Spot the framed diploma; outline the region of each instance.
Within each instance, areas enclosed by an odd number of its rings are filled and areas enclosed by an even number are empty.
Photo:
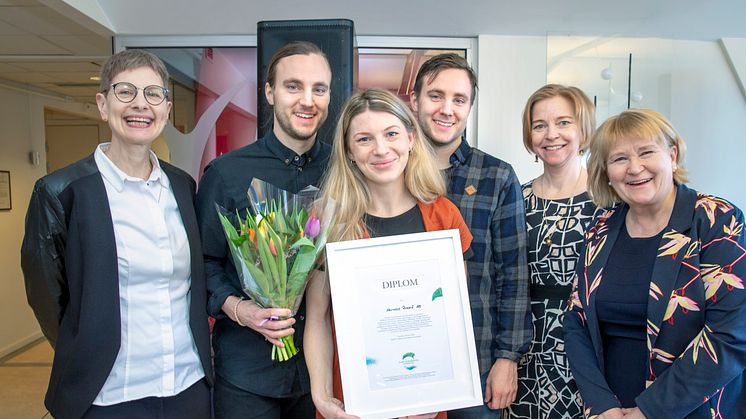
[[[365,418],[388,418],[448,410],[479,405],[483,402],[461,244],[458,230],[439,231],[333,243],[327,245],[327,269],[329,274],[338,352],[346,412]]]

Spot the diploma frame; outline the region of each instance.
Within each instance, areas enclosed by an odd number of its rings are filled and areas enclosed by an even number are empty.
[[[483,400],[462,250],[458,229],[331,243],[326,246],[327,258],[337,345],[346,412],[367,419],[388,418],[442,411],[481,405]],[[363,331],[363,323],[371,324],[369,319],[380,315],[381,309],[366,311],[372,305],[363,300],[374,298],[370,292],[371,282],[378,287],[377,279],[371,279],[383,271],[393,272],[400,266],[435,266],[422,271],[439,272],[442,295],[436,309],[444,311],[440,317],[434,316],[433,327],[442,329],[448,336],[435,332],[440,339],[447,339],[446,350],[438,352],[439,356],[450,356],[449,379],[421,383],[401,384],[407,380],[395,382],[396,386],[372,388],[365,342],[367,332]],[[445,319],[445,324],[438,324],[437,319]],[[359,275],[362,272],[377,272],[373,274]],[[432,301],[436,301],[436,294],[432,294]],[[417,274],[415,270],[405,275]],[[390,304],[397,304],[394,297]]]

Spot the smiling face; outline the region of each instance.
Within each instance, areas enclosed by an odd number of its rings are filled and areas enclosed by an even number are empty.
[[[531,143],[533,152],[548,166],[563,166],[579,158],[581,132],[575,117],[572,104],[566,99],[560,96],[557,96],[538,101],[533,106],[531,112]]]
[[[466,70],[449,68],[441,71],[431,81],[426,77],[420,92],[414,92],[410,102],[425,136],[434,147],[446,147],[455,143],[459,142],[464,132],[471,107],[471,99],[473,94],[471,81]]]
[[[134,69],[122,71],[111,79],[112,84],[123,82],[130,83],[138,88],[136,97],[130,103],[124,103],[117,99],[111,87],[104,93],[97,93],[96,99],[101,118],[109,124],[112,132],[112,143],[117,142],[128,145],[142,145],[149,146],[162,132],[168,120],[168,116],[172,105],[167,99],[158,105],[152,105],[146,101],[142,89],[148,86],[155,85],[165,87],[164,82],[157,73],[148,67],[139,67]]]
[[[306,55],[294,55],[283,58],[277,63],[274,85],[265,84],[265,93],[268,103],[274,107],[274,134],[287,145],[296,142],[302,142],[314,139],[317,132],[327,117],[328,107],[330,100],[331,71],[325,58],[317,53]]]
[[[346,139],[348,148],[347,157],[353,161],[364,177],[368,186],[386,186],[397,184],[404,188],[404,173],[413,143],[413,135],[407,131],[403,123],[395,116],[389,113],[372,111],[368,110],[352,118],[350,122]]]
[[[621,138],[610,148],[607,160],[607,173],[611,186],[619,197],[632,208],[656,208],[662,204],[675,193],[673,178],[673,173],[676,167],[677,151],[675,147],[667,148],[652,139],[626,138]]]

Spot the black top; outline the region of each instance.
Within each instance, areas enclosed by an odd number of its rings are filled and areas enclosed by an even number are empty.
[[[423,218],[418,206],[414,205],[412,208],[401,214],[393,217],[384,218],[370,215],[366,213],[363,218],[366,227],[371,238],[413,233],[426,232]]]
[[[382,218],[365,213],[363,218],[367,231],[371,238],[416,233],[427,232],[419,205],[415,205],[404,213],[393,217]],[[467,260],[474,255],[471,245],[464,253],[464,260]]]
[[[634,399],[645,389],[647,373],[646,369],[648,353],[646,339],[647,310],[649,287],[654,264],[661,238],[661,234],[648,238],[631,238],[624,224],[612,249],[604,271],[604,275],[597,291],[597,310],[603,345],[605,377],[611,390],[617,397],[624,408],[636,406]]]
[[[228,214],[245,213],[249,205],[247,191],[253,178],[264,180],[278,187],[295,193],[310,185],[318,186],[319,181],[326,168],[331,150],[329,145],[318,140],[306,154],[298,155],[281,143],[270,131],[266,136],[249,145],[219,157],[212,161],[206,168],[200,184],[196,200],[196,207],[202,238],[208,289],[208,312],[217,319],[214,331],[213,340],[216,374],[237,387],[256,394],[272,397],[290,397],[311,392],[307,369],[302,352],[285,362],[273,363],[270,358],[272,344],[266,342],[263,336],[249,328],[239,326],[222,313],[221,308],[228,296],[246,296],[241,290],[240,282],[229,252],[222,227],[217,217],[215,203],[226,209]],[[305,313],[305,303],[302,303],[296,316],[294,342],[298,348],[302,348]]]

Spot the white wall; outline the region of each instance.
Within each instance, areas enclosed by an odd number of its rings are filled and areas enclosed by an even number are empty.
[[[98,118],[97,112],[91,112],[93,107],[59,101],[0,87],[0,124],[3,128],[3,132],[0,136],[0,170],[9,170],[11,174],[11,185],[12,211],[0,211],[0,282],[0,358],[42,336],[32,312],[26,303],[25,290],[20,265],[20,248],[23,236],[23,227],[27,207],[34,183],[38,178],[46,174],[44,106],[96,118]],[[38,151],[42,159],[37,167],[30,164],[28,158],[29,151]]]
[[[746,96],[746,38],[723,38],[720,41],[722,47],[734,72],[737,76],[742,93]]]
[[[524,105],[526,100],[533,92],[546,83],[546,37],[516,37],[484,35],[478,37],[479,66],[478,71],[479,85],[477,110],[478,114],[477,146],[484,151],[510,163],[515,170],[522,184],[541,174],[542,168],[540,163],[535,163],[533,156],[523,147],[521,120]]]
[[[746,120],[746,104],[737,79],[718,43],[695,41],[675,41],[674,46],[674,61],[672,77],[671,120],[687,144],[687,166],[690,171],[690,185],[696,189],[728,199],[746,211],[746,183],[743,178],[746,173],[746,137],[744,127]]]
[[[23,223],[29,199],[35,179],[45,174],[44,164],[35,167],[28,163],[27,153],[33,148],[32,131],[32,120],[30,112],[32,98],[27,94],[0,88],[0,124],[3,128],[3,133],[0,137],[0,145],[2,149],[0,156],[0,169],[11,171],[11,197],[13,207],[11,211],[0,211],[0,259],[0,264],[2,273],[0,283],[0,357],[41,336],[33,314],[26,303],[24,286],[20,266],[20,247],[23,236]],[[44,125],[42,119],[40,127],[43,133]]]
[[[746,121],[746,100],[741,92],[738,80],[718,42],[694,41],[673,41],[670,111],[670,119],[681,134],[688,147],[686,165],[690,171],[690,186],[703,192],[720,196],[730,200],[742,209],[746,209],[746,184],[743,180],[745,172],[746,144],[743,126]],[[478,147],[512,164],[521,182],[525,183],[541,173],[541,168],[522,146],[521,118],[522,110],[529,95],[546,83],[546,37],[479,36],[478,40],[479,62],[478,131]]]

